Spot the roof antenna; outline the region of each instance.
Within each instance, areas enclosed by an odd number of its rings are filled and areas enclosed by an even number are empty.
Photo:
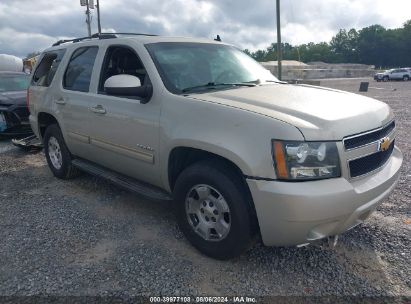
[[[222,41],[220,37],[220,35],[216,35],[218,36],[213,40],[220,42]]]

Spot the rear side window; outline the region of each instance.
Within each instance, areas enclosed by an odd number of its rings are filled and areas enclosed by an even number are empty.
[[[78,91],[83,92],[88,92],[89,88],[94,64],[98,50],[98,47],[83,47],[78,49],[73,53],[64,75],[63,82],[63,87],[68,90]]]
[[[58,50],[45,53],[41,61],[35,71],[30,85],[37,86],[41,86],[48,87],[51,83],[63,57],[66,50]]]

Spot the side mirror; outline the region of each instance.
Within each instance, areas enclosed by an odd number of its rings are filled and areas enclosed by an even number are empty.
[[[126,74],[115,75],[110,77],[105,81],[104,86],[104,90],[108,95],[121,96],[135,96],[140,97],[144,99],[151,97],[152,91],[152,85],[146,85],[142,86],[139,78],[135,76]]]

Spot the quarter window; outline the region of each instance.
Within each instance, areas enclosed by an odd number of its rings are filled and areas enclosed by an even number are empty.
[[[94,64],[98,50],[98,47],[83,47],[76,50],[73,54],[67,67],[63,80],[63,87],[68,90],[78,91],[83,92],[88,92],[90,84],[92,72]]]
[[[37,86],[41,86],[48,87],[51,83],[63,57],[66,50],[58,50],[45,53],[41,61],[35,71],[30,85]]]

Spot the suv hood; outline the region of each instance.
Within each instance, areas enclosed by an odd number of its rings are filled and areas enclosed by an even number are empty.
[[[245,110],[257,113],[283,121],[297,127],[302,133],[306,140],[341,140],[346,136],[359,133],[380,127],[393,119],[392,110],[384,103],[370,98],[355,94],[326,88],[303,85],[277,84],[233,89],[214,92],[191,94],[189,97],[205,101],[212,102]]]

